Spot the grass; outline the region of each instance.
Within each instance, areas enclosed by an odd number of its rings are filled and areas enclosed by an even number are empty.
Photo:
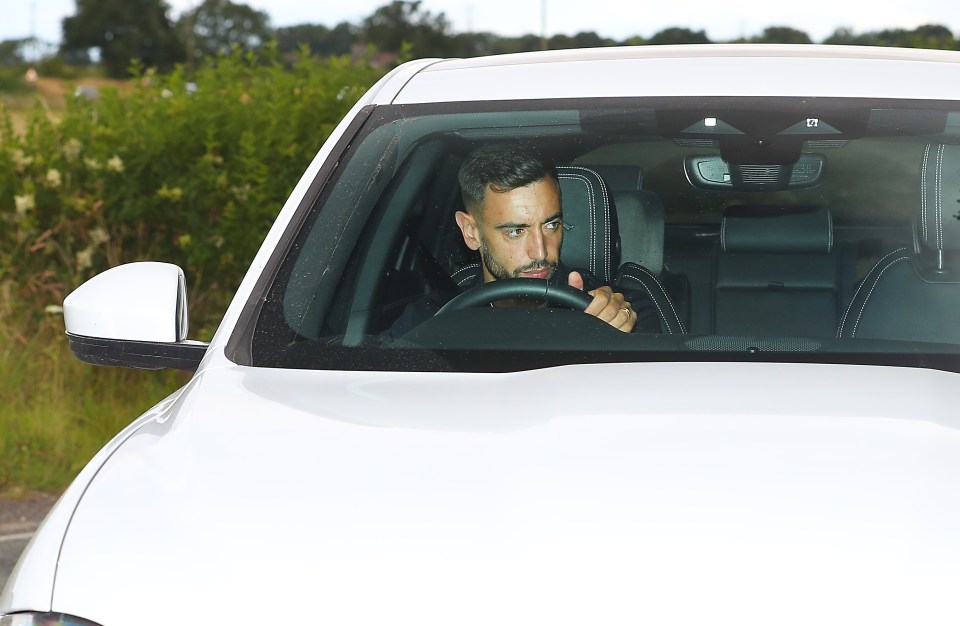
[[[10,71],[0,73],[0,98],[10,115],[13,122],[15,132],[22,133],[26,126],[29,112],[36,106],[42,107],[52,119],[57,120],[65,109],[67,100],[78,86],[92,87],[98,89],[115,87],[122,91],[133,89],[131,81],[119,81],[94,75],[70,79],[40,76],[34,84],[27,83],[19,71],[15,76],[10,75]]]
[[[187,377],[179,372],[130,370],[86,365],[73,356],[62,333],[59,319],[52,319],[32,337],[23,338],[18,331],[19,325],[0,325],[0,432],[0,496],[19,496],[35,491],[55,492],[62,490],[98,450],[128,423],[185,382]]]

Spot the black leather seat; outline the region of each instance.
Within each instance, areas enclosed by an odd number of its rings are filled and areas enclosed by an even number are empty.
[[[631,264],[621,269],[623,286],[629,286],[631,276],[646,275],[645,280],[658,282],[670,297],[679,319],[678,332],[684,333],[689,325],[690,313],[690,284],[686,275],[673,273],[666,267],[664,259],[665,229],[665,207],[658,195],[643,188],[643,173],[639,166],[619,164],[590,165],[590,167],[599,173],[611,189],[621,234],[621,264]]]
[[[561,260],[568,267],[586,269],[606,284],[613,283],[621,256],[619,225],[610,190],[603,179],[592,169],[574,166],[563,166],[556,168],[562,199],[564,230]]]
[[[620,239],[616,209],[610,191],[603,178],[590,168],[575,166],[562,166],[556,168],[561,191],[564,220],[564,237],[560,261],[568,267],[585,269],[605,283],[619,287],[643,291],[648,294],[660,314],[662,331],[666,333],[685,332],[673,302],[660,281],[647,270],[629,263],[620,266]],[[453,280],[462,286],[476,274],[479,263],[470,263],[453,274]]]
[[[721,238],[716,267],[714,299],[714,332],[727,335],[834,336],[839,315],[840,274],[838,256],[833,247],[832,218],[829,209],[813,207],[733,206],[725,211],[721,227]]]
[[[621,262],[631,262],[645,267],[655,274],[660,274],[663,269],[663,257],[665,212],[663,203],[656,194],[643,189],[643,175],[640,167],[628,165],[596,165],[591,167],[604,179],[611,191],[614,201],[621,234]]]
[[[864,276],[844,314],[837,333],[838,337],[911,340],[956,343],[960,337],[958,322],[960,318],[960,179],[960,145],[931,144],[926,148],[921,168],[921,192],[918,199],[919,209],[914,219],[914,241],[912,245],[898,248],[886,255]]]
[[[617,288],[643,291],[650,297],[659,315],[662,332],[669,334],[684,333],[685,329],[677,308],[659,278],[649,270],[637,264],[628,262],[618,266],[622,252],[617,209],[605,180],[593,169],[575,166],[557,167],[562,196],[565,230],[561,259],[567,266],[585,268],[599,278]]]

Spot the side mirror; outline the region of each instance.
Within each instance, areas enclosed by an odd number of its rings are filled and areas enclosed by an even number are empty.
[[[204,343],[186,340],[188,325],[186,286],[183,271],[176,265],[154,262],[136,262],[115,267],[95,276],[81,285],[64,300],[64,316],[67,335],[72,350],[76,356],[87,363],[148,369],[171,368],[196,371],[208,345]]]

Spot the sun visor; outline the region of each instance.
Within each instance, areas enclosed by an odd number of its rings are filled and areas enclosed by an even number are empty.
[[[938,136],[945,133],[947,128],[948,112],[940,110],[875,109],[870,111],[867,132],[869,136],[926,135]]]

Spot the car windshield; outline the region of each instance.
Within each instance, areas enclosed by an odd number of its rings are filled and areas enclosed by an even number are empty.
[[[955,304],[960,304],[960,203],[960,102],[755,98],[656,98],[523,101],[372,106],[359,130],[339,144],[335,168],[323,167],[258,286],[247,320],[233,336],[228,350],[236,362],[261,367],[457,371],[514,371],[572,363],[721,360],[888,364],[960,370]],[[517,147],[542,159],[562,210],[541,209],[496,221],[488,209],[475,207],[460,181],[473,155],[508,153]],[[602,286],[623,295],[629,329],[582,312],[583,304],[553,292],[569,292],[570,271],[584,279],[587,292]],[[509,185],[489,184],[488,196],[499,200],[512,193]],[[550,259],[551,241],[558,241],[559,259]]]

